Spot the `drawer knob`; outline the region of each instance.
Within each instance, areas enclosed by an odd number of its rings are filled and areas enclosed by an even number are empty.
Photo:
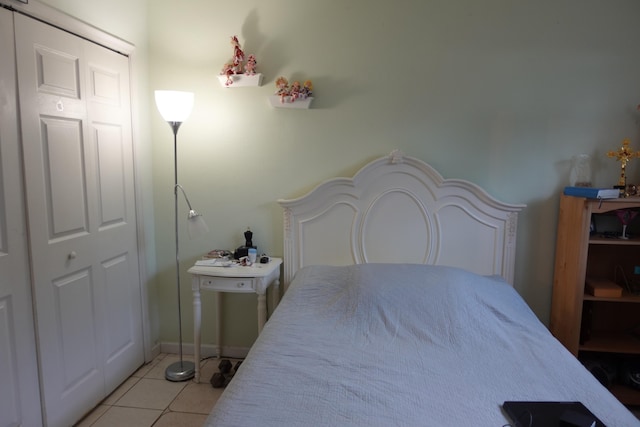
[[[237,285],[238,288],[240,288],[244,287],[245,283],[243,282],[238,282]]]

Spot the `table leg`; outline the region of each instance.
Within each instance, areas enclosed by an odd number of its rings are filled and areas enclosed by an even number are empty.
[[[258,294],[258,305],[257,309],[258,321],[258,334],[261,332],[266,322],[266,311],[267,313],[266,305],[266,294],[265,293],[261,294]]]
[[[201,347],[200,349],[201,341],[201,298],[198,278],[194,277],[192,280],[193,302],[194,330],[194,354],[195,376],[195,382],[198,383],[200,378],[200,358]]]
[[[273,284],[273,288],[272,292],[273,292],[272,302],[274,311],[279,302],[280,298],[280,280],[276,278]]]
[[[216,309],[216,356],[219,360],[222,355],[222,343],[221,339],[222,333],[222,320],[221,310],[222,306],[221,301],[221,292],[215,292],[214,294]]]

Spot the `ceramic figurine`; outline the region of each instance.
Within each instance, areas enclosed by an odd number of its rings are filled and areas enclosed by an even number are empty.
[[[311,81],[312,80],[306,80],[304,83],[303,87],[302,87],[300,95],[301,99],[305,99],[313,95],[313,85]]]
[[[234,48],[233,59],[233,69],[234,73],[238,74],[242,74],[242,65],[245,59],[243,50],[241,48],[237,36],[233,36],[231,39],[231,44]]]
[[[244,68],[245,68],[245,74],[250,75],[255,75],[256,73],[256,68],[257,64],[255,55],[251,54],[248,57],[247,62]]]
[[[299,82],[298,81],[294,81],[291,88],[290,92],[289,96],[290,94],[289,102],[294,102],[300,95],[301,91],[301,87]]]
[[[220,74],[226,76],[227,78],[225,84],[225,86],[229,86],[233,84],[233,80],[231,76],[234,74],[233,68],[233,64],[229,63],[227,63],[223,68]]]
[[[277,89],[276,94],[276,95],[280,96],[280,99],[281,103],[284,103],[286,98],[289,94],[288,80],[285,77],[281,76],[275,81]]]

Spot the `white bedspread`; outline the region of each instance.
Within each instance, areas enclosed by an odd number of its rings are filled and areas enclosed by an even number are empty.
[[[640,426],[640,422],[622,405],[548,332],[513,288],[497,279],[482,277],[457,269],[419,265],[369,264],[345,267],[313,266],[300,270],[277,309],[252,348],[247,358],[206,421],[209,426],[476,426],[498,427],[510,422],[500,407],[505,400],[552,400],[581,401],[608,426]]]

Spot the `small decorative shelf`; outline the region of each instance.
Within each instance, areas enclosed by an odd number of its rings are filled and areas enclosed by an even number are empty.
[[[233,83],[227,86],[226,83],[227,79],[227,75],[219,75],[217,76],[220,83],[223,87],[231,88],[244,87],[252,87],[260,86],[262,82],[263,76],[261,73],[258,73],[253,75],[239,74],[235,74],[231,76]]]
[[[297,99],[293,102],[289,102],[286,98],[284,102],[281,102],[281,99],[279,95],[272,95],[268,97],[270,103],[272,107],[276,108],[299,109],[309,109],[312,102],[314,98],[313,97],[309,97],[305,99]]]

